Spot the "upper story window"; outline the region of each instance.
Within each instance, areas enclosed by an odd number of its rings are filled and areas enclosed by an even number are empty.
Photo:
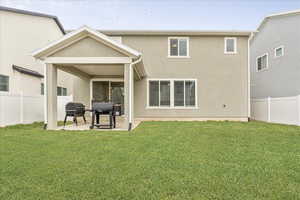
[[[275,58],[280,57],[284,55],[284,48],[285,47],[281,46],[274,49]]]
[[[0,76],[0,91],[3,91],[8,92],[9,90],[9,76],[1,75]]]
[[[257,57],[257,62],[256,60],[257,66],[257,71],[260,71],[268,68],[268,55],[267,53],[261,56]]]
[[[168,52],[169,50],[168,55],[170,57],[189,57],[189,38],[187,37],[169,37],[168,40],[168,46],[169,44]]]
[[[233,37],[228,37],[224,38],[224,53],[227,54],[236,54],[237,52],[237,38]]]

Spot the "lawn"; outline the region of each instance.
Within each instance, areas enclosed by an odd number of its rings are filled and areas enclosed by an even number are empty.
[[[230,200],[237,199],[245,200],[264,199],[300,199],[300,127],[253,122],[248,123],[234,122],[144,122],[132,132],[107,132],[93,131],[79,132],[57,131],[43,131],[40,124],[16,126],[0,129],[0,199],[6,200],[15,199],[69,200],[98,199],[124,200],[145,199],[183,200],[190,199],[226,199]]]

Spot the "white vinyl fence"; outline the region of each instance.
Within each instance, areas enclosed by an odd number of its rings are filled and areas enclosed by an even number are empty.
[[[0,127],[3,126],[18,124],[27,124],[35,122],[44,121],[44,96],[41,95],[29,96],[17,94],[0,93]],[[58,96],[58,111],[57,109],[58,116],[58,120],[63,120],[65,113],[65,106],[67,102],[73,101],[73,96]]]
[[[300,95],[297,96],[289,97],[272,98],[258,99],[252,99],[251,102],[251,118],[257,120],[269,122],[287,124],[300,125]]]

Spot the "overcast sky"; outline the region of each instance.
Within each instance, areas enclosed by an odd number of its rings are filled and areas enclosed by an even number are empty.
[[[264,16],[274,13],[300,9],[300,0],[0,0],[0,5],[50,14],[58,16],[65,29],[74,29],[83,25],[87,25],[93,28],[104,29],[152,29],[159,30],[163,29],[176,30],[254,30],[260,22]]]

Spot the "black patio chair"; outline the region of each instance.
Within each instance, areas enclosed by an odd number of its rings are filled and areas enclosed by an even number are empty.
[[[77,118],[78,117],[83,117],[84,122],[86,123],[85,112],[85,107],[82,103],[70,102],[66,104],[65,109],[66,113],[64,121],[64,126],[65,126],[67,119],[67,117],[73,117],[73,121],[76,125],[76,126],[78,125]]]

